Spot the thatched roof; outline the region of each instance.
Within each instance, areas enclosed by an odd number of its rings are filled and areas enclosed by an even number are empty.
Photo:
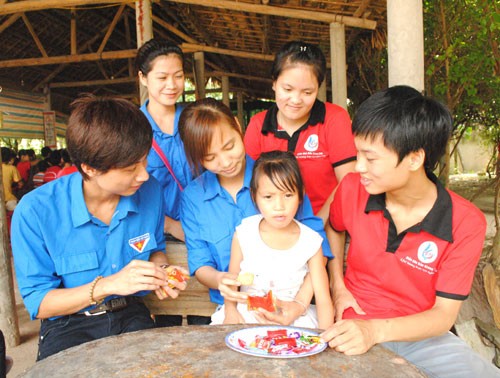
[[[181,45],[187,56],[188,74],[192,67],[192,51],[205,51],[205,72],[218,80],[224,72],[230,76],[230,88],[243,91],[248,98],[273,98],[269,73],[272,56],[287,40],[298,39],[318,44],[329,60],[330,50],[329,22],[345,23],[347,51],[363,39],[368,46],[385,44],[386,24],[386,0],[335,1],[331,0],[163,0],[153,2],[152,9],[154,36],[171,40]],[[82,92],[93,92],[99,95],[112,94],[138,99],[137,85],[132,67],[136,48],[136,13],[134,1],[86,0],[36,0],[10,1],[0,0],[0,86],[40,92],[48,84],[50,88],[52,108],[66,112],[68,102]]]

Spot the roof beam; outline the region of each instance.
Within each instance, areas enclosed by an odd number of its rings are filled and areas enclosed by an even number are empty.
[[[1,25],[0,26],[0,33],[1,33],[11,25],[19,18],[22,16],[22,13],[16,13],[11,16]]]
[[[58,56],[43,58],[33,58],[19,59],[0,61],[0,68],[7,68],[24,66],[23,67],[42,65],[47,65],[69,63],[76,63],[92,61],[132,58],[136,56],[137,50],[135,49],[129,49],[131,50],[111,51],[105,51],[100,54],[94,53],[75,55]]]
[[[23,12],[22,17],[22,18],[26,26],[34,41],[43,57],[48,57],[48,56],[44,48],[33,27],[25,14]]]
[[[84,5],[94,5],[111,4],[116,5],[136,2],[133,0],[63,0],[65,1],[57,0],[23,0],[4,4],[0,8],[0,15],[13,14],[11,13],[37,11],[49,9],[68,9]],[[155,2],[159,0],[152,0]]]
[[[345,16],[319,11],[314,11],[295,9],[266,5],[246,3],[226,0],[213,0],[209,1],[203,0],[163,0],[165,1],[215,8],[228,9],[237,11],[284,17],[302,19],[322,22],[327,23],[340,23],[351,27],[355,27],[372,30],[376,28],[376,21],[355,17]]]

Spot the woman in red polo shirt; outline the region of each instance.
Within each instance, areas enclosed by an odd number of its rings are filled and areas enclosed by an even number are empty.
[[[354,171],[356,153],[351,130],[351,120],[346,110],[339,106],[327,102],[323,103],[316,98],[319,88],[325,77],[326,69],[326,61],[322,52],[317,46],[299,41],[293,41],[284,45],[276,55],[272,68],[273,88],[275,92],[275,103],[271,108],[252,117],[247,128],[244,139],[246,151],[253,159],[257,159],[261,153],[274,150],[291,151],[297,158],[305,183],[306,192],[311,201],[314,213],[326,221],[333,191],[344,176],[349,172]]]

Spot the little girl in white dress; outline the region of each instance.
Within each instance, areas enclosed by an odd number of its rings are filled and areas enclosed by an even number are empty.
[[[296,319],[292,325],[301,327],[318,328],[326,328],[333,323],[333,308],[329,291],[328,278],[321,248],[322,238],[319,234],[294,219],[304,194],[303,183],[295,156],[288,152],[275,151],[262,154],[255,164],[252,177],[251,186],[252,197],[261,214],[245,218],[236,229],[232,244],[229,273],[249,272],[255,276],[252,285],[239,287],[241,292],[246,292],[250,295],[263,295],[271,291],[276,298],[282,301],[295,301],[295,297],[304,282],[308,273],[312,283],[317,306],[304,306],[305,310],[303,315]],[[259,323],[254,311],[249,311],[246,303],[238,303],[226,300],[223,306],[212,315],[212,324]]]

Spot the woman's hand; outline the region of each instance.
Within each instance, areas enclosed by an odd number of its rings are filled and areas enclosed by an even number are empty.
[[[343,287],[344,288],[338,289],[339,288],[334,289],[333,294],[334,314],[336,322],[342,320],[343,312],[348,308],[352,308],[357,314],[362,315],[366,314],[358,304],[353,296],[347,288]]]
[[[219,281],[218,288],[222,296],[227,300],[240,303],[246,303],[248,296],[247,294],[233,289],[238,287],[242,284],[236,279],[238,275],[230,273],[223,273],[220,277]]]

